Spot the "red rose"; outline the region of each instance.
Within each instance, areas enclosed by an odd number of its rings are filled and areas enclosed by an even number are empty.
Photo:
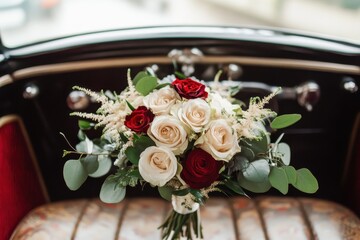
[[[195,189],[199,189],[210,186],[214,181],[218,179],[219,175],[219,171],[223,164],[219,161],[216,161],[210,154],[205,151],[201,149],[194,149],[188,154],[187,158],[183,161],[182,166],[183,164],[183,169],[181,173],[181,177],[191,188]]]
[[[176,80],[172,82],[172,85],[180,96],[189,99],[199,98],[203,98],[203,99],[207,98],[208,94],[205,90],[205,85],[202,84],[189,78],[183,80],[177,79]]]
[[[150,124],[153,120],[154,118],[154,114],[148,109],[144,106],[139,106],[137,109],[133,110],[131,114],[126,116],[124,124],[130,129],[137,133],[146,133],[147,129],[148,129]]]

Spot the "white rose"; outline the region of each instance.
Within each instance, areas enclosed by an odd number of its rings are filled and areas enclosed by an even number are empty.
[[[175,176],[177,169],[177,161],[175,156],[171,150],[167,148],[151,146],[145,149],[140,155],[139,163],[138,165],[140,173],[144,180],[155,186],[163,186],[171,179]]]
[[[241,150],[238,143],[236,131],[234,131],[229,125],[226,120],[222,119],[217,119],[219,120],[214,120],[209,123],[205,132],[194,144],[209,153],[217,160],[229,161],[235,154]]]
[[[180,98],[176,91],[173,89],[169,87],[165,87],[153,92],[144,97],[143,102],[146,107],[151,109],[152,112],[156,115],[166,114],[170,112],[171,107],[176,103],[176,100],[180,99]]]
[[[211,110],[209,104],[204,100],[199,98],[197,99],[192,99],[182,104],[182,106],[178,111],[178,116],[181,121],[187,125],[191,127],[191,129],[195,132],[201,132],[202,128],[210,121]]]
[[[228,100],[217,93],[211,93],[209,97],[210,99],[210,103],[211,109],[215,110],[215,117],[218,118],[222,116],[222,113],[223,111],[230,115],[233,114],[235,109],[239,108],[239,105],[235,105],[233,104]]]
[[[183,153],[188,146],[187,133],[185,129],[180,121],[174,117],[166,115],[161,115],[155,117],[149,128],[147,132],[150,138],[155,142],[157,146],[162,147],[167,147],[171,149],[176,155]]]

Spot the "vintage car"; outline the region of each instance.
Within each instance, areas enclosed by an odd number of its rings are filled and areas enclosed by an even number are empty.
[[[300,122],[284,130],[287,143],[291,146],[293,166],[310,168],[319,181],[319,190],[314,195],[304,195],[293,189],[286,197],[274,190],[262,195],[250,194],[251,200],[241,197],[226,197],[218,195],[209,201],[204,209],[203,218],[206,239],[360,239],[360,127],[360,97],[358,87],[360,83],[360,44],[268,28],[178,26],[137,28],[98,32],[60,38],[14,48],[0,47],[0,180],[1,190],[0,239],[160,239],[160,233],[156,231],[169,207],[149,186],[143,188],[129,188],[126,199],[119,204],[111,205],[102,203],[97,199],[102,182],[91,178],[77,191],[69,191],[63,179],[63,168],[65,161],[62,157],[63,150],[68,148],[67,143],[59,133],[64,132],[71,143],[77,143],[78,118],[68,116],[73,111],[95,111],[98,106],[89,97],[71,88],[77,85],[95,90],[110,89],[120,92],[126,87],[126,76],[128,67],[135,72],[148,68],[162,78],[174,72],[175,61],[186,75],[195,75],[206,81],[211,81],[218,70],[223,70],[225,78],[237,82],[242,89],[235,97],[245,101],[250,96],[266,96],[279,86],[283,90],[270,103],[271,108],[281,113],[299,113],[303,116]]]

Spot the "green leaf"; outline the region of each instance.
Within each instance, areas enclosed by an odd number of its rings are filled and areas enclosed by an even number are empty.
[[[299,121],[301,119],[301,115],[299,114],[285,114],[277,117],[271,122],[270,126],[274,129],[279,129],[287,127],[292,125]]]
[[[201,190],[194,189],[190,189],[190,193],[194,196],[195,200],[195,202],[197,202],[201,204],[203,203],[203,196],[200,191]]]
[[[93,142],[86,137],[85,140],[76,145],[76,150],[80,152],[91,154],[93,152],[94,144]]]
[[[157,79],[156,77],[148,76],[147,77],[141,78],[137,83],[135,86],[135,88],[138,92],[144,96],[148,95],[152,90],[156,88],[157,84]]]
[[[156,145],[154,141],[149,137],[145,136],[140,136],[136,141],[135,139],[134,146],[140,150],[141,150],[141,152],[145,150],[147,148],[151,146],[155,146]]]
[[[137,165],[138,165],[139,160],[141,152],[140,150],[134,147],[129,147],[125,150],[125,154],[126,156],[132,164]]]
[[[318,189],[319,188],[317,180],[309,170],[305,168],[304,168],[297,170],[297,179],[295,184],[293,184],[294,187],[303,192],[308,193],[315,193]]]
[[[99,156],[98,159],[98,167],[96,171],[88,175],[91,177],[96,178],[101,177],[108,173],[110,170],[112,166],[112,162],[110,158],[106,156]]]
[[[135,164],[136,166],[138,163],[140,158],[140,154],[147,148],[151,146],[155,146],[156,145],[154,141],[150,138],[146,136],[139,136],[141,137],[137,137],[134,141],[134,145],[133,147],[129,147],[125,150],[125,154],[131,163]]]
[[[257,154],[266,153],[268,150],[268,144],[269,146],[268,138],[265,134],[261,134],[258,139],[249,140],[243,141],[241,141],[241,145],[244,145],[249,148],[254,152],[255,156],[259,155]]]
[[[287,176],[285,170],[282,168],[277,167],[273,167],[270,172],[269,176],[269,180],[271,185],[278,190],[283,194],[287,194],[288,190],[288,184],[289,184]]]
[[[98,168],[99,166],[98,157],[94,155],[89,155],[84,158],[80,159],[80,160],[84,167],[87,173],[87,174],[91,174],[95,172]]]
[[[88,121],[84,120],[79,120],[78,123],[79,128],[82,130],[86,130],[91,129],[91,127],[94,125]]]
[[[172,195],[172,193],[174,189],[172,187],[166,186],[162,186],[164,187],[158,187],[158,190],[161,197],[168,201],[171,201]]]
[[[129,141],[128,139],[123,132],[118,133],[120,134],[120,137],[123,142],[126,143]]]
[[[134,111],[136,109],[126,100],[125,100],[127,104],[127,105],[131,111]]]
[[[293,185],[296,183],[297,177],[297,173],[294,167],[290,166],[284,166],[283,169],[285,170],[288,180],[289,183]]]
[[[142,78],[150,76],[147,72],[143,71],[138,72],[137,74],[132,81],[133,81],[133,84],[136,85],[141,78],[142,80]]]
[[[65,164],[63,169],[63,173],[64,179],[66,184],[69,189],[74,191],[78,189],[86,180],[88,175],[81,161],[77,160],[68,160]]]
[[[174,73],[177,78],[180,79],[186,79],[186,76],[182,73],[177,71]]]
[[[249,163],[248,167],[247,168],[243,170],[243,176],[248,180],[254,182],[263,182],[267,179],[270,172],[270,168],[267,160],[263,159],[261,159]]]
[[[243,196],[247,196],[247,195],[237,182],[234,181],[229,179],[230,180],[225,181],[225,186],[232,191],[238,194]]]
[[[134,169],[128,172],[128,176],[133,177],[140,179],[142,179],[142,177],[139,171],[139,169]]]
[[[80,129],[78,132],[77,136],[80,141],[84,141],[86,138],[86,136],[84,132]]]
[[[238,182],[241,187],[252,192],[257,193],[263,193],[269,191],[269,190],[271,187],[271,185],[269,181],[267,180],[263,182],[252,182],[246,179],[242,174],[243,173],[239,173],[238,176]]]
[[[240,155],[244,156],[246,158],[250,161],[251,161],[255,158],[255,154],[253,150],[251,148],[244,146],[241,147],[241,151]]]
[[[180,176],[181,173],[183,169],[183,166],[179,163],[177,163],[177,167],[176,176]]]
[[[164,84],[160,84],[154,89],[160,89],[167,86],[172,85],[169,83],[162,83]]]
[[[117,186],[117,182],[106,179],[103,184],[100,191],[100,200],[106,203],[116,203],[120,202],[124,199],[126,192],[126,188]]]
[[[190,191],[190,188],[186,188],[184,189],[173,191],[173,195],[179,196],[183,196],[187,195]]]
[[[277,147],[277,152],[281,153],[282,155],[282,161],[285,165],[289,165],[290,164],[291,156],[291,151],[289,145],[285,143],[279,143]]]

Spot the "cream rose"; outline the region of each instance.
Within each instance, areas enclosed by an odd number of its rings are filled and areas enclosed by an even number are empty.
[[[165,116],[161,115],[155,117],[150,127],[147,132],[149,137],[155,142],[157,146],[162,147],[167,147],[171,149],[176,155],[183,153],[188,146],[187,133],[181,122],[177,118],[170,116]]]
[[[235,154],[241,150],[237,140],[237,136],[236,132],[230,127],[226,120],[222,119],[217,119],[219,120],[214,120],[210,122],[206,129],[205,134],[200,137],[194,144],[209,153],[217,160],[229,161]]]
[[[216,119],[217,118],[221,117],[223,111],[230,115],[234,113],[234,110],[239,108],[241,106],[232,104],[231,102],[217,93],[212,93],[209,95],[210,101],[210,106],[214,111]]]
[[[163,186],[171,179],[176,175],[177,167],[177,161],[175,156],[171,150],[167,148],[161,147],[162,148],[153,146],[145,149],[140,155],[139,163],[138,165],[140,174],[143,178],[146,181],[153,185],[158,186]]]
[[[182,107],[178,109],[178,116],[181,121],[187,125],[195,132],[201,132],[202,128],[210,121],[211,110],[209,105],[205,100],[198,98],[196,99],[192,99],[188,101],[183,103]]]
[[[169,87],[164,87],[159,90],[155,91],[144,97],[143,102],[146,107],[151,109],[151,110],[155,115],[159,115],[169,113],[171,108],[176,102],[176,100],[180,99],[180,98],[176,91],[173,89]]]

